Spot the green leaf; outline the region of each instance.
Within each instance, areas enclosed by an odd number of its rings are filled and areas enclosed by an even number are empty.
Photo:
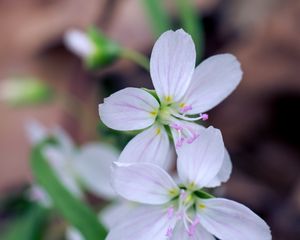
[[[151,22],[154,33],[158,36],[164,32],[170,29],[171,29],[171,22],[169,17],[163,5],[163,1],[161,0],[143,0],[144,6],[149,16],[149,18]]]
[[[121,47],[117,43],[112,40],[107,38],[100,30],[94,27],[90,27],[87,33],[91,41],[92,41],[95,46],[95,50],[93,54],[86,59],[86,64],[89,69],[95,69],[110,65],[111,64],[117,60],[120,56],[121,52]]]
[[[14,222],[13,222],[5,236],[0,239],[9,240],[39,240],[43,239],[42,236],[46,221],[47,220],[48,212],[45,208],[36,204],[34,204],[28,211],[28,212]]]
[[[192,37],[196,47],[197,55],[197,62],[198,62],[202,59],[204,52],[204,32],[202,23],[201,19],[198,19],[198,17],[196,9],[193,4],[193,0],[177,0],[175,1],[180,17],[182,26],[186,32],[188,32]]]
[[[33,150],[31,156],[31,162],[33,174],[37,183],[45,189],[51,198],[53,204],[56,209],[72,226],[79,230],[86,240],[98,240],[105,239],[107,232],[103,225],[101,225],[97,217],[91,209],[85,204],[80,200],[75,197],[65,189],[56,176],[56,175],[42,154],[41,150],[45,145],[50,143],[46,141],[41,144],[37,145]]]
[[[214,198],[214,196],[209,193],[202,190],[198,190],[193,193],[198,197],[203,199],[207,199]]]

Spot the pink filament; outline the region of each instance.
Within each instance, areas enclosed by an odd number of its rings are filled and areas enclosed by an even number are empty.
[[[182,113],[185,113],[191,110],[192,110],[192,106],[191,105],[187,105],[183,107],[180,109],[181,114]]]
[[[196,226],[199,224],[199,220],[200,219],[196,218],[191,225],[188,230],[188,234],[189,236],[193,236],[194,235],[196,230]]]
[[[172,227],[168,227],[166,234],[166,236],[170,238],[171,236],[172,238],[173,231]]]

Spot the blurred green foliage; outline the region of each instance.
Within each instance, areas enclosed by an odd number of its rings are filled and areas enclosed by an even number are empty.
[[[119,131],[111,129],[106,126],[101,122],[100,122],[97,127],[97,130],[98,132],[101,137],[101,141],[112,145],[116,147],[121,151],[124,149],[127,144],[134,136],[140,132],[141,131]]]
[[[96,215],[87,205],[67,191],[61,183],[43,155],[42,152],[43,147],[48,144],[54,142],[51,140],[47,140],[33,148],[31,156],[31,163],[33,174],[37,183],[47,192],[50,197],[54,207],[59,213],[68,223],[74,227],[79,230],[84,237],[89,240],[98,240],[105,239],[107,232],[103,225],[101,225]]]
[[[95,69],[110,65],[111,64],[119,58],[121,53],[121,47],[116,43],[110,39],[107,38],[101,31],[94,27],[90,27],[87,33],[90,39],[95,47],[95,49],[94,53],[89,56],[86,60],[86,64],[89,69]]]
[[[171,29],[183,28],[184,30],[192,36],[194,42],[196,47],[197,57],[197,63],[202,59],[204,52],[204,31],[202,21],[198,14],[197,9],[194,5],[194,0],[175,0],[173,1],[175,5],[178,12],[180,22],[178,27],[172,24],[172,20],[166,9],[164,5],[165,0],[143,0],[144,6],[148,14],[154,32],[157,38],[164,32]]]
[[[8,230],[5,235],[1,237],[1,239],[6,240],[42,240],[43,238],[43,233],[45,229],[46,223],[47,222],[48,210],[45,208],[37,204],[31,204],[31,206],[27,209],[26,213],[20,216],[11,223]]]
[[[171,21],[169,16],[165,9],[163,0],[143,0],[144,6],[147,13],[154,32],[157,37],[161,35],[161,33],[162,33],[170,29],[171,29]]]
[[[19,78],[14,78],[2,81],[0,85],[0,100],[4,101],[9,104],[15,106],[20,106],[36,104],[43,103],[52,99],[53,95],[52,89],[45,83],[39,79],[32,77],[17,77]]]

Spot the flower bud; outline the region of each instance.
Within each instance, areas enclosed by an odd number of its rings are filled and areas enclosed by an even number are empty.
[[[78,56],[83,59],[86,65],[90,69],[94,69],[109,65],[119,58],[121,51],[120,46],[116,43],[107,38],[104,34],[95,28],[91,28],[86,32],[74,29],[67,31],[64,37],[65,44],[69,50]]]
[[[0,100],[12,105],[23,105],[34,104],[44,102],[50,99],[52,95],[52,92],[48,86],[44,83],[36,79],[30,78],[24,78],[20,79],[14,79],[2,80],[0,83]]]

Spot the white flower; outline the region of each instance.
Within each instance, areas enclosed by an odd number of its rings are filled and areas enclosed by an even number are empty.
[[[79,197],[82,196],[81,184],[86,189],[98,196],[105,199],[112,199],[116,197],[116,195],[111,186],[110,181],[110,172],[109,170],[112,162],[117,160],[119,155],[117,150],[111,146],[101,143],[88,143],[79,148],[76,148],[72,140],[64,130],[58,127],[51,129],[47,129],[39,123],[35,121],[29,121],[26,125],[27,136],[33,145],[37,144],[50,136],[54,137],[58,141],[57,145],[44,146],[43,153],[62,183],[70,192]]]
[[[85,145],[78,149],[74,145],[73,141],[64,130],[58,127],[49,130],[36,121],[32,120],[26,123],[25,127],[28,138],[32,145],[38,144],[50,136],[54,137],[58,141],[58,145],[46,147],[44,153],[47,157],[47,161],[50,163],[60,180],[69,191],[78,197],[82,197],[82,190],[80,186],[81,184],[91,192],[101,198],[109,201],[114,200],[114,202],[103,209],[98,215],[99,221],[103,223],[106,228],[109,229],[123,219],[137,205],[118,198],[110,183],[110,172],[111,164],[118,159],[118,152],[113,148],[105,144],[95,143],[90,143]],[[29,195],[30,200],[35,201],[48,208],[52,206],[51,199],[43,188],[37,185],[34,185],[30,188]],[[76,228],[69,226],[66,232],[66,238],[69,240],[85,240]]]
[[[204,113],[217,105],[224,99],[234,90],[241,80],[242,74],[239,63],[233,55],[229,54],[222,54],[211,57],[204,61],[195,69],[196,52],[194,44],[190,35],[189,35],[182,30],[168,31],[161,35],[155,44],[152,52],[150,64],[150,70],[151,76],[156,93],[152,94],[148,91],[141,89],[129,87],[119,91],[104,99],[104,103],[99,105],[99,115],[104,124],[113,129],[124,131],[139,130],[144,130],[130,141],[121,154],[120,159],[121,162],[133,162],[137,161],[152,162],[157,164],[165,168],[170,164],[168,155],[171,151],[171,145],[169,140],[167,131],[171,131],[176,147],[181,146],[184,142],[191,143],[199,136],[198,127],[193,121],[207,119],[207,114]]]
[[[50,199],[50,198],[47,193],[43,188],[36,184],[33,184],[29,189],[27,193],[28,197],[28,199],[34,202],[37,202],[42,206],[46,208],[47,208],[51,207],[52,203]]]
[[[107,240],[148,240],[159,239],[186,240],[191,239],[212,240],[216,238],[223,240],[271,240],[271,235],[268,225],[258,216],[248,208],[236,202],[221,198],[212,198],[201,189],[208,186],[219,172],[224,160],[224,146],[221,134],[219,130],[210,127],[199,131],[202,137],[197,139],[191,144],[185,144],[178,150],[177,171],[182,184],[177,185],[167,172],[157,165],[150,163],[114,163],[112,179],[115,190],[124,198],[144,204],[144,205],[132,211],[126,220],[112,228],[108,235]]]
[[[112,228],[123,221],[126,221],[126,218],[131,212],[133,210],[139,205],[122,199],[117,199],[117,201],[109,205],[103,209],[102,209],[98,215],[98,219],[108,230]],[[66,239],[69,240],[83,240],[85,239],[79,231],[75,228],[71,226],[70,225],[67,229],[66,234]]]

